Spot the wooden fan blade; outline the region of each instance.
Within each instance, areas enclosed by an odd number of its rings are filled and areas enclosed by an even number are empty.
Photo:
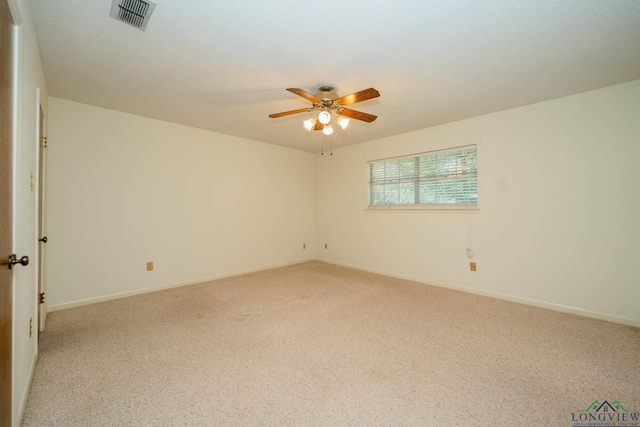
[[[304,109],[300,109],[283,112],[272,114],[269,115],[270,118],[277,118],[294,114],[302,113],[310,110],[306,108],[302,108]]]
[[[324,127],[324,125],[318,121],[316,121],[315,125],[313,130],[315,131],[322,130]]]
[[[359,102],[378,97],[381,95],[375,88],[369,88],[364,90],[348,95],[342,97],[336,100],[342,105],[348,105]]]
[[[344,108],[340,111],[340,115],[354,119],[363,121],[368,122],[372,122],[376,120],[377,116],[362,112],[346,108]]]
[[[311,94],[301,89],[297,88],[287,88],[286,90],[291,92],[308,100],[314,103],[320,103],[323,101],[322,100]]]

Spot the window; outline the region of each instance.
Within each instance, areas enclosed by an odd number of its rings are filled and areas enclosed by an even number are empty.
[[[473,145],[445,150],[422,153],[409,156],[378,160],[368,162],[369,172],[369,208],[385,207],[390,208],[413,208],[460,209],[477,208],[477,146]]]

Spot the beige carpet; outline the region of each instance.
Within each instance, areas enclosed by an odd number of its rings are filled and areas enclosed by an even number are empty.
[[[585,409],[594,401],[618,401],[628,410],[640,411],[640,329],[458,292],[314,262],[52,313],[40,341],[40,356],[25,415],[24,426],[176,426],[180,425],[237,426],[572,426],[572,413]]]

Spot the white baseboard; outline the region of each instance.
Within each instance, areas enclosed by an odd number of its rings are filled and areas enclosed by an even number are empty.
[[[302,260],[257,268],[209,277],[163,285],[123,292],[97,297],[74,301],[48,306],[48,312],[58,311],[76,307],[98,303],[148,293],[201,283],[236,276],[278,268],[314,261],[315,257]]]
[[[37,350],[33,355],[29,369],[28,377],[25,389],[23,394],[20,398],[20,404],[18,409],[18,413],[13,416],[12,426],[17,427],[22,425],[23,420],[30,391],[34,376],[38,358]]]
[[[586,317],[640,328],[640,319],[636,319],[596,312],[579,308],[568,306],[537,300],[491,291],[453,284],[432,282],[419,278],[394,274],[387,272],[355,265],[330,260],[322,258],[317,258],[316,261],[327,263],[368,272],[416,282],[428,285],[446,288],[464,292],[523,304]]]

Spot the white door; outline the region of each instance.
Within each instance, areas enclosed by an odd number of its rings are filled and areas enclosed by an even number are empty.
[[[12,417],[11,411],[12,407],[12,336],[13,320],[12,309],[13,305],[12,270],[8,269],[9,258],[12,253],[12,240],[13,231],[12,210],[13,203],[12,192],[13,188],[12,171],[13,99],[13,78],[12,74],[14,53],[13,45],[13,21],[8,4],[5,0],[0,0],[0,176],[0,426],[10,426]]]

